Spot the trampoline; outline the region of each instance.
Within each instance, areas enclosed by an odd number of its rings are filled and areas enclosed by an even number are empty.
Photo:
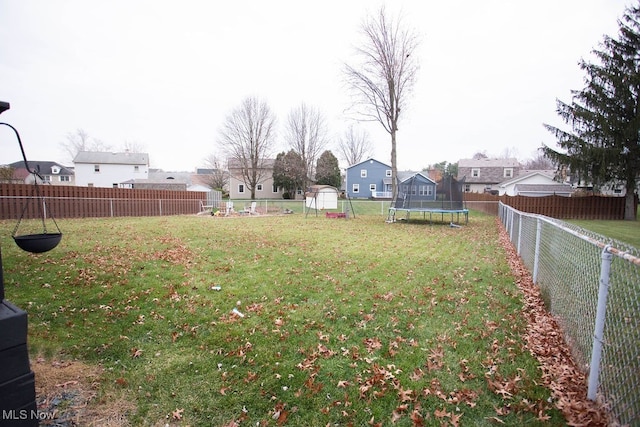
[[[389,208],[387,222],[395,222],[399,220],[409,221],[412,213],[421,214],[423,220],[427,221],[427,213],[430,225],[434,222],[434,218],[444,222],[446,217],[451,226],[461,223],[461,219],[468,225],[468,210],[465,205],[463,194],[464,178],[459,181],[450,176],[445,177],[437,183],[421,173],[417,173],[400,182],[398,189],[398,195]],[[404,212],[404,218],[398,217]]]

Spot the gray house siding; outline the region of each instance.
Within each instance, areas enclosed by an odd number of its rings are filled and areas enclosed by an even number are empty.
[[[481,158],[479,159],[461,159],[458,163],[458,171],[457,180],[465,179],[465,191],[476,192],[481,192],[494,190],[497,185],[502,182],[513,178],[519,175],[522,168],[516,158],[506,159],[497,159]]]

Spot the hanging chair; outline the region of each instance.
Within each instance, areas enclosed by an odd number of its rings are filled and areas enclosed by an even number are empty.
[[[61,242],[62,234],[52,214],[47,210],[45,198],[41,195],[38,181],[45,182],[38,169],[30,169],[18,131],[12,126],[6,123],[0,122],[0,125],[4,125],[10,127],[14,132],[18,140],[26,169],[33,176],[33,188],[32,193],[25,203],[22,210],[21,215],[13,231],[12,236],[17,245],[22,249],[28,252],[35,253],[39,253],[46,252],[56,247]],[[36,199],[40,218],[42,223],[42,232],[38,233],[18,235],[18,233],[21,222],[25,215],[29,206]],[[56,232],[48,232],[46,224],[47,216],[51,219],[56,228]]]

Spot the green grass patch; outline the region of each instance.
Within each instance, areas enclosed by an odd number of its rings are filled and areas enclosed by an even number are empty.
[[[640,221],[606,220],[567,220],[571,223],[588,230],[630,245],[636,248],[640,248]]]
[[[369,422],[410,426],[422,419],[427,424],[493,425],[499,419],[508,425],[564,424],[561,414],[548,403],[549,391],[543,387],[537,362],[523,346],[526,324],[521,315],[522,299],[498,242],[495,218],[474,212],[462,228],[419,222],[387,224],[380,216],[361,215],[349,220],[299,215],[226,218],[184,216],[149,218],[85,219],[58,221],[65,237],[59,247],[49,253],[36,255],[21,252],[10,240],[13,223],[0,222],[7,299],[29,311],[29,351],[75,358],[104,367],[103,392],[124,391],[137,408],[129,417],[132,425],[152,425],[167,421],[179,425],[295,425],[365,425]],[[234,307],[245,317],[231,314]]]

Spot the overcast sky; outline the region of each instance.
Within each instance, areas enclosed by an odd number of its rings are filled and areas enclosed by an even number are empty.
[[[170,171],[190,171],[203,164],[206,157],[217,152],[216,139],[223,120],[248,96],[263,98],[276,113],[282,131],[289,111],[303,102],[320,110],[327,117],[332,143],[336,143],[350,123],[343,112],[350,105],[343,86],[342,63],[352,61],[362,19],[378,9],[381,2],[362,0],[241,0],[227,1],[201,0],[0,0],[0,100],[11,103],[11,109],[0,115],[0,120],[18,128],[29,160],[51,160],[73,165],[61,147],[68,134],[81,130],[119,151],[127,142],[141,146],[150,155],[151,166]],[[583,88],[584,73],[577,64],[598,46],[605,34],[617,36],[617,22],[630,2],[621,0],[438,0],[393,0],[387,6],[388,11],[403,13],[405,26],[415,29],[423,40],[418,53],[421,67],[415,89],[401,118],[398,136],[398,169],[417,170],[440,161],[454,162],[480,151],[490,156],[500,156],[508,150],[522,161],[535,156],[535,150],[544,143],[555,147],[554,137],[543,128],[543,123],[561,124],[555,112],[555,98],[571,101],[570,90]],[[378,123],[360,124],[370,133],[377,160],[390,163],[390,138]],[[22,160],[17,142],[6,126],[0,127],[0,165]],[[277,152],[287,149],[280,137]]]

